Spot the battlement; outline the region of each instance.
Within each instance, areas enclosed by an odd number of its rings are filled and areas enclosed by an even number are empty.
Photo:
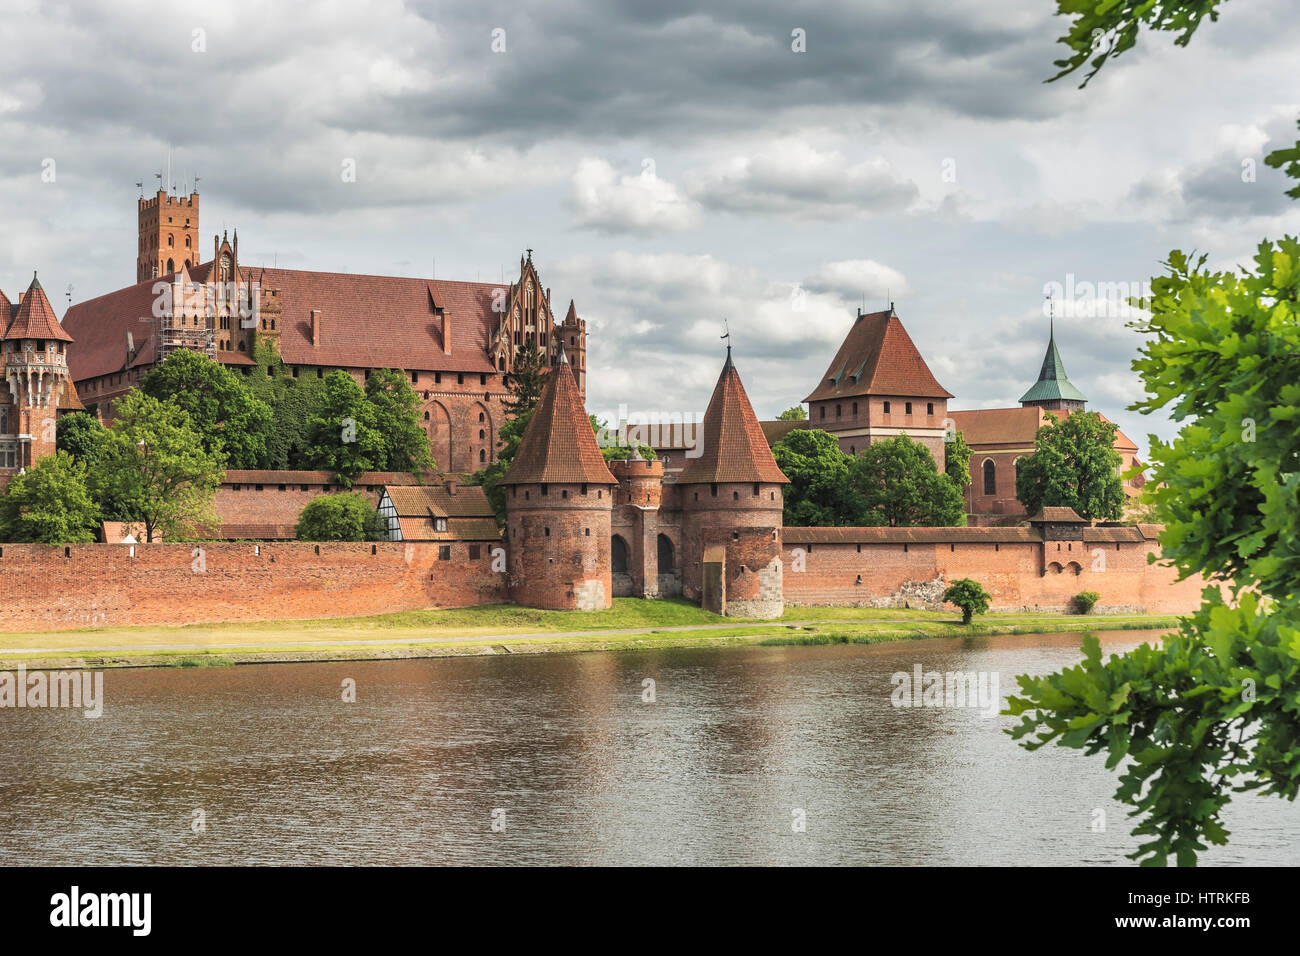
[[[154,196],[146,197],[140,197],[138,201],[138,208],[140,212],[161,207],[184,208],[197,208],[199,197],[197,192],[193,192],[187,197],[169,195],[160,189]]]

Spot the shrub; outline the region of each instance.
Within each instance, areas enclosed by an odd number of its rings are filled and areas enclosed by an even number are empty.
[[[1071,600],[1071,605],[1076,614],[1084,615],[1089,614],[1098,601],[1100,597],[1099,593],[1094,591],[1086,591],[1076,594]]]
[[[309,541],[353,541],[382,540],[385,536],[386,524],[363,494],[355,492],[347,492],[317,497],[308,503],[301,511],[296,530],[299,539]]]
[[[984,614],[988,609],[990,596],[977,581],[963,578],[952,582],[944,592],[944,600],[955,605],[962,610],[964,625],[969,625],[974,614]]]

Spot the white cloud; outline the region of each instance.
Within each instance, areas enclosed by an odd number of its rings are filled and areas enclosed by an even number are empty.
[[[580,226],[603,232],[648,235],[665,232],[678,232],[692,227],[698,219],[699,209],[671,183],[657,175],[652,161],[646,160],[640,173],[620,176],[606,160],[587,157],[579,162],[572,178],[572,199]]]

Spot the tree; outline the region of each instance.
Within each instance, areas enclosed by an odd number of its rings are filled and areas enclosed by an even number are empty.
[[[848,497],[850,457],[841,450],[837,437],[823,430],[811,429],[795,429],[773,446],[772,451],[778,465],[790,481],[784,492],[784,523],[789,526],[841,526],[853,523],[856,519],[855,504]]]
[[[963,613],[962,625],[969,625],[974,614],[982,614],[988,611],[990,596],[979,583],[971,579],[964,578],[953,581],[945,590],[944,601],[956,605]]]
[[[796,421],[807,420],[808,416],[806,410],[800,405],[786,409],[777,416],[777,420],[788,421]]]
[[[893,438],[874,442],[848,463],[848,492],[856,523],[865,526],[961,526],[965,524],[965,511],[961,494],[954,482],[945,474],[940,474],[929,449],[902,434]]]
[[[294,375],[294,370],[284,364],[275,341],[259,335],[254,345],[252,356],[257,363],[246,381],[253,395],[268,405],[272,412],[271,428],[268,437],[266,467],[274,469],[306,468],[307,426],[313,408],[324,385],[324,379],[311,368],[298,370],[304,374]]]
[[[101,452],[106,435],[106,430],[95,415],[78,411],[58,416],[56,427],[56,449],[68,452],[71,456],[85,465],[92,463]]]
[[[610,431],[606,422],[600,420],[594,415],[589,414],[588,419],[592,427],[605,462],[629,459],[633,452],[633,444],[622,444],[618,430]],[[633,438],[637,450],[645,460],[657,460],[657,452],[650,446],[643,443]]]
[[[307,541],[377,541],[386,539],[387,523],[363,494],[356,492],[345,492],[320,496],[312,500],[301,510],[296,529],[297,538]]]
[[[406,373],[402,370],[382,369],[373,372],[368,376],[365,387],[365,397],[373,409],[371,421],[381,435],[382,451],[377,470],[420,473],[436,469],[427,434],[421,424],[418,411],[419,399],[411,387]]]
[[[963,493],[972,481],[970,469],[971,450],[965,441],[961,432],[951,432],[951,438],[945,438],[945,473]]]
[[[1016,470],[1016,497],[1032,516],[1045,506],[1061,506],[1073,508],[1084,520],[1120,520],[1123,515],[1125,496],[1119,471],[1122,460],[1114,445],[1117,426],[1103,420],[1096,412],[1077,412],[1061,421],[1049,413],[1047,422],[1037,431],[1034,453],[1021,459]]]
[[[1097,638],[1085,637],[1083,663],[1053,674],[1018,678],[1023,696],[1010,698],[1008,712],[1024,718],[1010,733],[1031,751],[1052,742],[1094,754],[1107,752],[1107,769],[1120,768],[1116,797],[1140,818],[1132,833],[1148,839],[1132,855],[1146,865],[1192,865],[1207,845],[1228,842],[1221,814],[1234,793],[1257,791],[1294,800],[1300,790],[1300,716],[1294,696],[1300,681],[1300,565],[1293,558],[1300,550],[1300,431],[1300,327],[1295,320],[1300,294],[1300,242],[1289,236],[1260,243],[1252,270],[1206,272],[1204,259],[1171,252],[1167,275],[1154,279],[1150,319],[1132,325],[1148,337],[1135,364],[1148,396],[1132,407],[1147,414],[1168,407],[1180,431],[1168,444],[1151,436],[1151,480],[1144,490],[1163,520],[1162,554],[1185,577],[1204,574],[1231,592],[1229,603],[1218,586],[1205,588],[1201,607],[1158,647],[1147,644],[1103,662]],[[1080,14],[1066,41],[1085,61],[1092,29],[1136,29],[1136,19],[1156,29],[1183,29],[1182,44],[1216,3],[1157,3],[1144,10],[1131,0],[1109,7],[1061,0],[1060,12]],[[1300,148],[1272,153],[1265,161],[1298,178]]]
[[[512,366],[512,371],[503,376],[503,382],[512,396],[503,402],[504,409],[508,417],[518,417],[535,408],[545,387],[548,365],[546,357],[535,343],[528,343],[516,349]]]
[[[100,520],[99,509],[89,494],[86,484],[86,466],[66,451],[60,450],[41,459],[29,470],[13,477],[0,496],[0,540],[52,544],[86,543],[96,541]]]
[[[106,435],[102,453],[88,470],[88,486],[97,502],[113,501],[124,519],[143,522],[148,543],[158,531],[170,540],[185,540],[202,534],[205,529],[218,523],[213,507],[214,495],[224,475],[222,455],[216,451],[207,451],[184,410],[133,389],[115,403],[116,420]]]
[[[272,423],[272,412],[269,406],[255,397],[246,383],[228,369],[205,355],[186,349],[179,349],[149,373],[141,385],[141,390],[155,399],[170,401],[188,414],[191,426],[196,430],[206,451],[223,453],[230,468],[258,468],[266,466]]]
[[[358,475],[366,471],[379,469],[386,458],[385,438],[376,425],[375,407],[367,400],[366,393],[347,372],[337,370],[326,376],[309,415],[305,432],[304,461],[312,468],[332,471],[344,487],[350,487]]]

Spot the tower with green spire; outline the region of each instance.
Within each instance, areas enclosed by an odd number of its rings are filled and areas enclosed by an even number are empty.
[[[1062,359],[1054,339],[1054,320],[1049,328],[1049,342],[1038,379],[1019,400],[1023,407],[1037,406],[1049,410],[1071,413],[1083,410],[1087,400],[1083,393],[1069,381]]]

